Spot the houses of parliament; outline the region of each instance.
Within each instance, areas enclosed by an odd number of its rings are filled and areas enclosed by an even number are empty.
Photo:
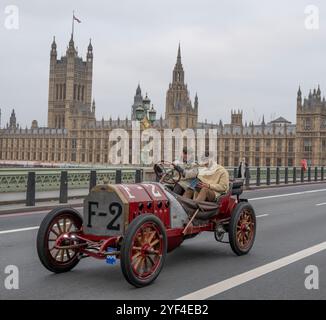
[[[304,99],[300,87],[297,93],[296,103],[296,124],[291,123],[282,117],[268,123],[262,122],[258,124],[243,122],[243,111],[231,111],[231,120],[229,124],[224,124],[216,118],[216,123],[198,122],[199,102],[197,93],[192,101],[185,80],[185,76],[179,44],[176,62],[172,74],[172,82],[168,85],[164,117],[157,118],[157,113],[147,94],[143,95],[139,84],[136,90],[130,118],[118,119],[97,120],[95,115],[96,105],[92,97],[93,61],[93,47],[90,41],[87,49],[86,60],[79,56],[72,35],[65,56],[58,59],[56,42],[53,38],[50,53],[50,61],[47,127],[39,127],[37,120],[33,120],[30,128],[21,128],[17,122],[15,113],[13,109],[9,122],[4,128],[0,128],[0,160],[25,161],[38,161],[48,163],[88,164],[109,165],[110,161],[108,156],[110,147],[109,136],[113,129],[122,128],[130,132],[132,128],[132,121],[137,120],[142,123],[141,129],[152,128],[159,130],[180,128],[182,130],[189,128],[194,129],[217,129],[217,137],[215,154],[219,163],[225,166],[238,166],[240,159],[245,157],[250,166],[299,166],[302,159],[307,159],[309,165],[318,166],[326,165],[326,102],[319,87],[310,92]],[[132,141],[130,137],[130,150],[132,150]]]

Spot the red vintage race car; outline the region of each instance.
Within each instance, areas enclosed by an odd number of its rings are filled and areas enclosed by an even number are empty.
[[[129,283],[137,287],[142,287],[151,283],[156,279],[163,267],[167,253],[175,249],[186,239],[192,238],[204,231],[213,232],[217,242],[229,242],[233,251],[238,255],[247,254],[253,246],[256,232],[256,219],[254,210],[247,200],[240,198],[243,188],[243,181],[232,181],[228,192],[224,194],[215,202],[198,202],[184,198],[173,191],[175,184],[179,182],[181,175],[176,166],[170,163],[160,162],[153,167],[159,182],[134,184],[100,185],[94,187],[84,201],[83,217],[73,208],[57,208],[53,210],[45,217],[40,226],[37,238],[37,247],[38,255],[43,265],[52,272],[57,273],[66,272],[75,267],[82,258],[89,257],[106,260],[112,264],[119,258],[123,275]]]

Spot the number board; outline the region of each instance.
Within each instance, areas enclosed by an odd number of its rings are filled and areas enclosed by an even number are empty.
[[[84,221],[83,226],[85,234],[91,234],[105,236],[113,236],[122,235],[124,230],[124,206],[121,200],[118,195],[114,192],[102,191],[93,191],[85,198],[84,205]]]

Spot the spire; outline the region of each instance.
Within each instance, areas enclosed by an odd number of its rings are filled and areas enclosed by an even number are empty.
[[[53,41],[51,47],[52,50],[56,50],[57,46],[55,40],[55,36],[53,36]]]
[[[53,38],[53,41],[51,45],[51,58],[54,57],[52,58],[56,59],[57,53],[57,46],[55,40],[55,35]]]
[[[16,128],[16,119],[15,110],[13,109],[10,117],[9,124],[9,128],[13,129]]]
[[[93,47],[91,41],[91,40],[90,38],[87,52],[87,60],[88,62],[92,62],[93,58]]]
[[[179,83],[184,84],[184,72],[181,60],[181,49],[180,44],[179,42],[178,50],[177,59],[173,72],[173,80],[174,84],[175,82]]]
[[[140,84],[139,82],[136,90],[136,95],[139,96],[141,95],[141,91]]]
[[[301,86],[299,86],[298,93],[297,92],[298,97],[301,97],[302,93],[301,90]]]
[[[69,43],[69,48],[72,47],[74,48],[74,44],[73,35],[72,33],[71,36]]]
[[[177,60],[177,64],[181,64],[181,48],[180,43],[179,41],[178,51]]]
[[[71,33],[71,36],[67,50],[67,55],[75,55],[76,53],[75,47],[74,44],[73,36]]]
[[[298,107],[302,105],[302,94],[300,85],[298,90],[297,97],[297,105]]]
[[[198,109],[198,96],[196,91],[196,93],[194,103],[195,110],[196,109]]]
[[[92,51],[93,49],[92,43],[91,42],[91,38],[90,38],[88,47],[88,51]]]
[[[265,119],[263,114],[262,125],[265,126]]]

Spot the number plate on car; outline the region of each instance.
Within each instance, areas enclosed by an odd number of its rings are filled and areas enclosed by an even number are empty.
[[[124,221],[123,206],[122,202],[118,196],[115,192],[99,191],[93,191],[85,198],[84,205],[84,232],[87,234],[91,234],[105,236],[112,236],[121,235],[123,231],[124,225]]]

